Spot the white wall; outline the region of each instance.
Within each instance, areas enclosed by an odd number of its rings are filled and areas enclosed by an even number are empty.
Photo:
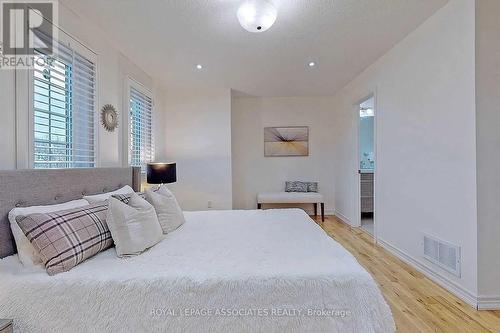
[[[1,135],[0,146],[0,169],[2,170],[15,169],[16,163],[15,115],[15,84],[14,86],[15,78],[14,71],[2,69],[0,72],[0,131]]]
[[[150,89],[156,91],[162,91],[152,81],[149,75],[136,66],[130,61],[106,38],[106,34],[84,17],[80,16],[67,7],[59,1],[59,26],[68,33],[98,54],[98,103],[99,109],[106,104],[113,104],[119,112],[120,124],[125,124],[120,118],[128,114],[124,107],[124,81],[130,76]],[[14,70],[0,70],[0,101],[2,106],[0,110],[1,117],[0,128],[2,135],[0,157],[0,169],[27,168],[27,164],[16,166],[15,99]],[[122,166],[123,150],[121,128],[112,133],[105,131],[97,118],[99,131],[98,136],[98,161],[101,166]],[[161,108],[156,108],[158,113],[162,112]],[[21,133],[21,135],[28,135],[28,133]],[[100,117],[97,112],[95,117]],[[23,113],[29,110],[22,110]]]
[[[335,115],[334,140],[335,209],[351,222],[356,220],[356,194],[357,178],[356,135],[357,103],[371,93],[376,93],[376,186],[375,197],[376,230],[379,239],[422,268],[436,273],[449,282],[449,287],[471,300],[477,292],[477,259],[475,135],[475,107],[474,2],[467,0],[451,0],[450,2],[344,88],[335,96],[334,105]],[[462,247],[462,277],[456,277],[422,259],[422,233],[428,233]]]
[[[476,112],[477,124],[478,214],[478,291],[482,307],[493,307],[500,308],[500,267],[498,258],[500,254],[500,207],[499,202],[500,176],[498,170],[500,163],[500,70],[500,23],[499,19],[500,9],[500,2],[496,0],[478,0],[476,4]]]
[[[374,133],[375,121],[374,117],[359,117],[359,152],[360,168],[369,169],[373,168],[372,164],[372,160],[374,152]],[[365,156],[366,153],[369,156]],[[363,161],[364,165],[361,164]]]
[[[334,138],[334,120],[332,116],[333,111],[331,98],[308,98],[304,97],[282,98],[268,98],[234,97],[232,104],[232,129],[233,191],[233,204],[235,209],[256,209],[256,193],[266,191],[283,191],[285,180],[319,181],[320,191],[326,198],[325,208],[331,212],[334,206],[333,192],[334,186],[333,175],[334,157],[331,150]],[[308,157],[264,157],[264,128],[275,126],[309,126],[310,136],[309,141],[310,149]]]
[[[183,91],[176,91],[171,89],[166,93],[164,118],[165,152],[163,158],[167,160],[173,160],[177,162],[177,170],[178,182],[169,186],[174,192],[183,210],[208,210],[208,202],[212,201],[212,209],[232,209],[231,164],[231,94],[229,89],[214,89]]]

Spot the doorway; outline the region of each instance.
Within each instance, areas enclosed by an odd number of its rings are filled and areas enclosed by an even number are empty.
[[[376,163],[375,158],[375,97],[371,96],[359,104],[358,125],[358,131],[359,135],[358,142],[358,152],[359,198],[359,215],[361,228],[373,236],[375,231],[374,210],[374,206],[375,196],[374,198],[375,167]]]

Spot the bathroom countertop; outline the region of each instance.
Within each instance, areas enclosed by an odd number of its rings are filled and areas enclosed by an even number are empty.
[[[360,173],[374,173],[374,170],[372,169],[360,169],[360,171],[359,169]]]

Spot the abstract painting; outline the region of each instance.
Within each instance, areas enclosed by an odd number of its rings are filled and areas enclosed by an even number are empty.
[[[298,156],[309,156],[309,127],[268,127],[264,129],[264,148],[266,157]]]

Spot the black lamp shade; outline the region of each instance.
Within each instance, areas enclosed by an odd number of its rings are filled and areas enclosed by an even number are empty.
[[[147,183],[152,184],[160,184],[173,183],[177,181],[176,172],[176,163],[147,163]]]

